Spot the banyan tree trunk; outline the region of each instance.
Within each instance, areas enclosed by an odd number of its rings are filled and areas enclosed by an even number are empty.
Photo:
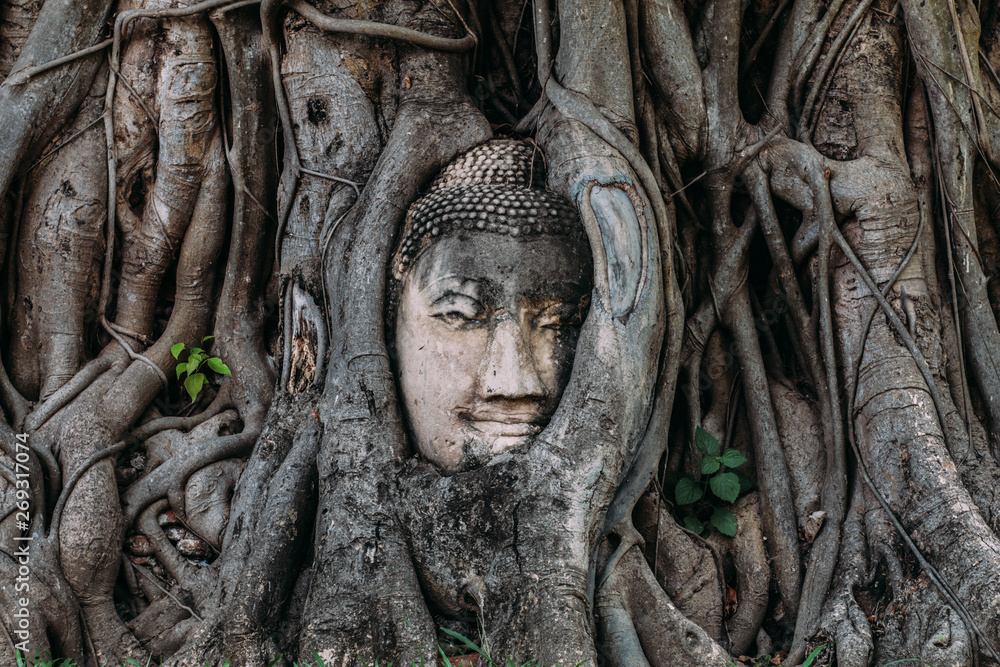
[[[47,652],[86,665],[156,662],[173,665],[424,663],[481,652],[496,661],[613,665],[840,664],[1000,665],[1000,291],[1000,180],[1000,8],[966,0],[377,0],[124,0],[120,2],[0,1],[0,220],[3,314],[0,335],[0,572],[0,663]],[[592,251],[593,291],[560,405],[528,448],[454,473],[419,455],[402,403],[392,326],[392,258],[411,206],[455,157],[494,138],[524,142],[542,157],[546,187],[573,205]]]

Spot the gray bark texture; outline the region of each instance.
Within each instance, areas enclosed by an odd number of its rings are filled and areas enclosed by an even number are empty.
[[[623,667],[922,664],[937,667],[1000,665],[1000,5],[968,0],[466,0],[0,0],[0,626],[0,665],[48,653],[83,667],[128,664],[268,666],[583,664]],[[420,453],[402,394],[394,335],[394,256],[412,206],[456,157],[495,138],[529,144],[550,190],[574,205],[589,243],[594,285],[558,406],[525,445],[448,471]]]

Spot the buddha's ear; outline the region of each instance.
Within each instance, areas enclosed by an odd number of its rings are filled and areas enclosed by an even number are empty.
[[[641,197],[633,185],[615,182],[601,184],[591,181],[583,187],[580,197],[580,212],[588,228],[594,228],[601,243],[592,244],[594,267],[594,286],[605,308],[616,318],[627,318],[637,305],[647,277],[647,237],[649,233]]]

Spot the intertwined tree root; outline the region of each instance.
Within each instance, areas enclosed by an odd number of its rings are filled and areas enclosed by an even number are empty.
[[[962,0],[608,1],[308,3],[304,0],[90,3],[0,3],[0,214],[7,314],[0,376],[3,576],[17,578],[16,538],[31,538],[30,653],[47,650],[89,664],[155,657],[180,666],[229,657],[233,666],[320,654],[325,661],[435,659],[439,625],[460,630],[501,656],[628,665],[721,665],[743,654],[779,655],[791,666],[820,644],[843,666],[917,659],[936,665],[1000,664],[1000,462],[1000,353],[996,160],[1000,153],[1000,10]],[[528,454],[450,476],[411,456],[384,331],[386,265],[405,211],[432,175],[461,152],[498,134],[533,140],[545,155],[549,186],[577,204],[595,252],[595,297],[560,410]],[[736,502],[737,534],[693,534],[679,525],[668,470],[702,474],[692,437],[699,426],[745,455],[754,489]],[[171,347],[206,337],[234,375],[209,382],[195,401],[180,394]],[[19,637],[15,590],[4,588],[0,658],[10,663]],[[634,267],[634,282],[610,274],[618,259]]]

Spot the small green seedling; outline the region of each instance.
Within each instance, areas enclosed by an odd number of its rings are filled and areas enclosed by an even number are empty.
[[[220,358],[211,356],[200,347],[192,347],[188,352],[187,359],[176,366],[176,376],[179,382],[184,375],[183,385],[192,402],[196,400],[203,387],[207,377],[203,371],[203,364],[212,371],[221,375],[232,376],[231,371]],[[179,359],[180,354],[186,349],[185,343],[177,343],[171,347],[171,353],[175,359]],[[202,344],[214,337],[206,336],[201,340]]]
[[[702,455],[700,466],[702,478],[700,482],[692,474],[676,472],[670,474],[674,483],[674,494],[677,505],[684,509],[683,524],[690,531],[703,536],[710,525],[726,536],[735,536],[738,528],[736,516],[722,504],[730,505],[752,488],[752,482],[743,473],[732,470],[747,462],[746,457],[736,449],[730,448],[720,452],[722,446],[710,432],[698,427],[695,436],[695,446]]]

